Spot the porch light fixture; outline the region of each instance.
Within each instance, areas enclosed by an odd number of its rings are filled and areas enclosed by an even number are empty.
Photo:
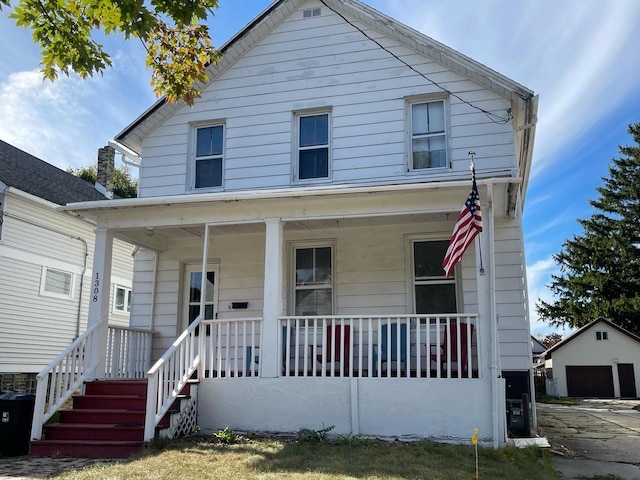
[[[153,236],[155,232],[154,227],[145,227],[145,234],[148,236]]]

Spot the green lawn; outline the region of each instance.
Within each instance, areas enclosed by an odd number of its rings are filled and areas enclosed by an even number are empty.
[[[54,478],[69,480],[117,480],[139,479],[168,480],[235,479],[285,480],[304,479],[316,480],[379,479],[406,480],[410,479],[451,480],[475,478],[475,456],[473,447],[444,445],[427,442],[403,443],[386,443],[349,438],[331,442],[327,441],[312,442],[241,439],[237,444],[226,444],[215,442],[213,436],[196,440],[173,442],[163,448],[148,452],[136,459],[68,473]],[[513,479],[532,480],[557,478],[551,464],[550,452],[536,448],[518,450],[511,448],[497,450],[479,448],[479,478],[488,480]]]

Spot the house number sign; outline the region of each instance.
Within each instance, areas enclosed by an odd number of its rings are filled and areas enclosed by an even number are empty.
[[[98,301],[98,297],[100,293],[100,283],[99,272],[96,272],[95,277],[93,284],[93,297],[92,301],[96,302]]]

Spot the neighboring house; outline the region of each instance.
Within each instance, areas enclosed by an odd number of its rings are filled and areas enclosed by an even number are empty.
[[[86,329],[90,290],[90,278],[94,252],[95,224],[75,215],[58,210],[60,206],[70,202],[106,200],[105,196],[88,183],[0,140],[0,387],[2,392],[11,391],[35,393],[35,375]],[[109,316],[109,323],[128,327],[133,265],[132,245],[117,240],[114,244],[114,267],[109,292],[112,307]]]
[[[558,397],[638,398],[638,391],[637,387],[640,383],[640,338],[625,329],[602,318],[599,318],[578,330],[546,351],[545,359],[546,378],[555,380]]]
[[[538,98],[527,88],[355,0],[278,0],[222,47],[222,61],[209,67],[210,80],[192,107],[160,100],[114,139],[142,157],[139,198],[74,204],[67,209],[97,222],[96,241],[101,248],[93,263],[93,279],[101,279],[111,268],[110,246],[115,235],[141,246],[134,268],[132,325],[153,331],[153,360],[163,358],[149,373],[145,440],[153,438],[155,427],[189,378],[196,374],[200,384],[182,420],[207,432],[227,427],[238,430],[284,431],[335,426],[331,433],[393,437],[426,437],[455,442],[468,441],[476,427],[483,442],[498,446],[506,441],[506,380],[519,379],[510,395],[530,394],[532,363],[521,214],[530,170]],[[485,228],[448,279],[441,266],[456,219],[471,189],[470,150],[474,153]],[[98,367],[85,372],[83,379],[102,378],[115,368],[97,338],[107,332],[103,318],[109,294],[98,285],[89,313],[90,341],[96,347]]]
[[[534,368],[539,365],[544,364],[544,354],[547,349],[543,343],[539,340],[533,336],[531,336],[532,358]]]

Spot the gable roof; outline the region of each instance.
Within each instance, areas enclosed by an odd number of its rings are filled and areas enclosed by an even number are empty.
[[[337,13],[360,23],[390,38],[397,40],[415,51],[505,98],[510,99],[517,110],[511,113],[520,125],[535,123],[537,101],[532,91],[472,59],[437,41],[389,17],[357,0],[322,0],[323,4]],[[307,0],[275,0],[270,6],[220,48],[222,58],[218,63],[209,65],[207,72],[211,83],[266,36]],[[180,108],[184,106],[183,102],[170,103],[163,97],[148,109],[115,137],[116,141],[140,154],[142,140]],[[528,165],[524,165],[525,176],[528,175]],[[199,85],[199,89],[203,90],[207,85]],[[523,152],[529,157],[531,152]],[[530,163],[525,159],[525,164]]]
[[[601,317],[582,327],[565,339],[559,342],[545,352],[546,355],[549,355],[553,352],[561,348],[571,341],[573,340],[597,325],[602,325],[612,328],[634,340],[640,344],[640,337],[639,337],[625,329]]]
[[[533,336],[531,336],[532,350],[533,355],[538,355],[545,352],[546,348],[542,342]]]
[[[98,192],[93,185],[86,181],[54,166],[5,142],[0,139],[0,182],[9,187],[15,188],[22,191],[59,205],[65,205],[69,203],[82,201],[105,200],[105,196]]]

